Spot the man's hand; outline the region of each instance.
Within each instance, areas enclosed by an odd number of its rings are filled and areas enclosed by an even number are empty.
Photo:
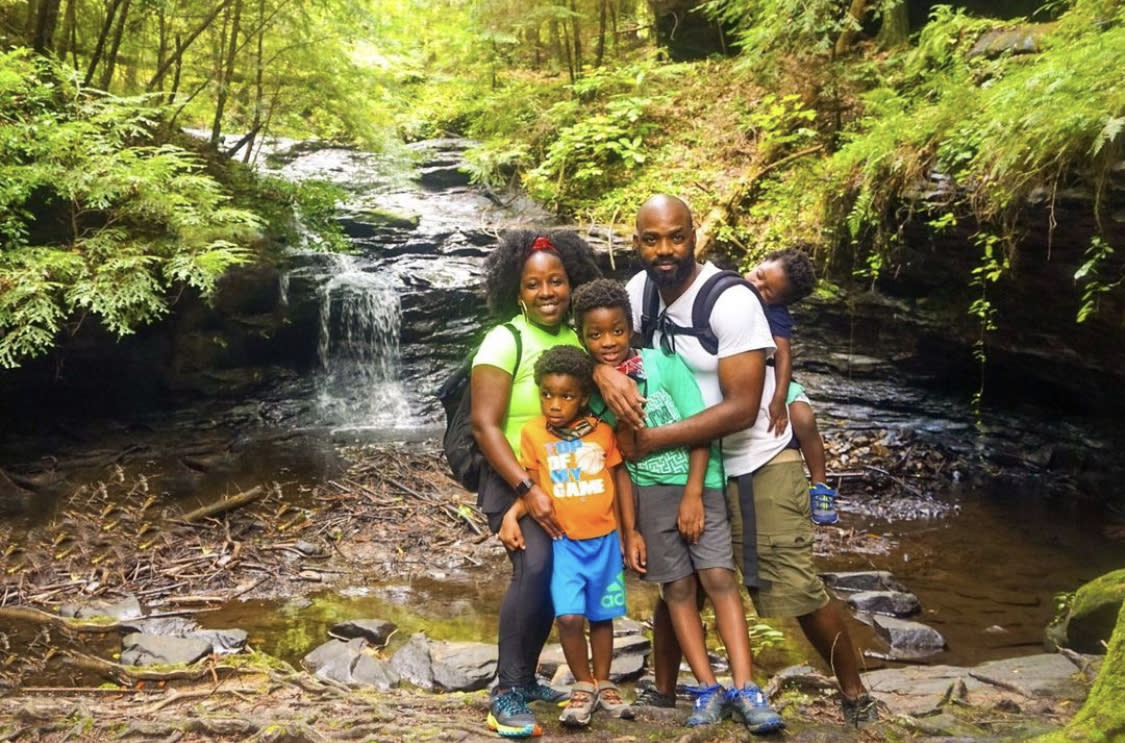
[[[693,493],[686,490],[680,504],[677,522],[678,530],[689,544],[696,544],[704,532],[704,511],[701,493]]]
[[[784,432],[788,424],[788,407],[784,399],[775,399],[770,402],[768,409],[770,421],[768,430],[776,436],[781,436]]]
[[[558,539],[565,535],[558,521],[552,500],[536,483],[522,498],[528,514],[537,522],[552,539]]]
[[[626,566],[638,573],[643,575],[647,570],[647,547],[643,536],[638,532],[634,530],[625,534],[623,543],[624,553],[624,559]]]
[[[636,428],[644,428],[644,404],[646,400],[640,393],[634,380],[612,367],[605,364],[595,364],[594,379],[603,400],[619,421],[624,421]]]

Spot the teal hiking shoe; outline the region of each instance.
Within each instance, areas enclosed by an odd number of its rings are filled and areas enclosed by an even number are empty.
[[[819,525],[829,525],[837,523],[839,517],[836,508],[835,502],[838,492],[823,483],[817,483],[809,490],[812,517],[812,521]]]
[[[732,712],[732,716],[742,721],[750,732],[754,734],[765,734],[781,730],[785,727],[784,721],[770,706],[763,692],[756,684],[749,683],[740,689],[732,688],[726,692],[726,700]]]
[[[878,702],[868,694],[864,693],[856,699],[850,699],[846,697],[841,697],[841,705],[845,726],[859,729],[879,718]]]
[[[527,703],[538,702],[543,702],[560,705],[570,698],[570,692],[566,690],[557,689],[536,679],[533,683],[523,686],[517,688],[517,690]]]
[[[516,690],[510,689],[501,693],[493,693],[487,720],[487,727],[503,738],[519,738],[536,737],[542,735],[542,730],[522,695]]]
[[[693,695],[693,712],[687,721],[687,725],[692,727],[708,725],[717,723],[724,719],[729,712],[724,688],[718,684],[704,687],[687,687],[687,691]]]

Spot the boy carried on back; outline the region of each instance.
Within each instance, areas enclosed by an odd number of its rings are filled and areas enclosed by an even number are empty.
[[[810,489],[812,521],[821,525],[835,524],[838,520],[835,502],[837,492],[826,484],[826,454],[810,402],[802,385],[792,380],[792,362],[791,343],[794,325],[788,306],[808,297],[815,285],[815,272],[807,253],[796,247],[770,253],[744,277],[756,288],[764,304],[765,313],[776,348],[772,361],[775,370],[776,388],[768,407],[770,418],[770,430],[781,436],[789,419],[813,483]]]

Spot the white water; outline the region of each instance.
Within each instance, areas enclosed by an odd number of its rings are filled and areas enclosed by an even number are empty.
[[[319,371],[316,392],[316,405],[320,419],[332,425],[362,429],[400,429],[415,426],[400,378],[399,340],[401,329],[401,306],[394,276],[364,270],[361,261],[353,256],[333,256],[338,268],[320,289],[320,329],[318,345]]]

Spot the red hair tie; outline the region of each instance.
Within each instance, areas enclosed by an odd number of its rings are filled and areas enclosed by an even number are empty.
[[[540,250],[549,250],[557,252],[556,246],[545,236],[539,236],[534,241],[528,250],[528,253],[534,252]]]

